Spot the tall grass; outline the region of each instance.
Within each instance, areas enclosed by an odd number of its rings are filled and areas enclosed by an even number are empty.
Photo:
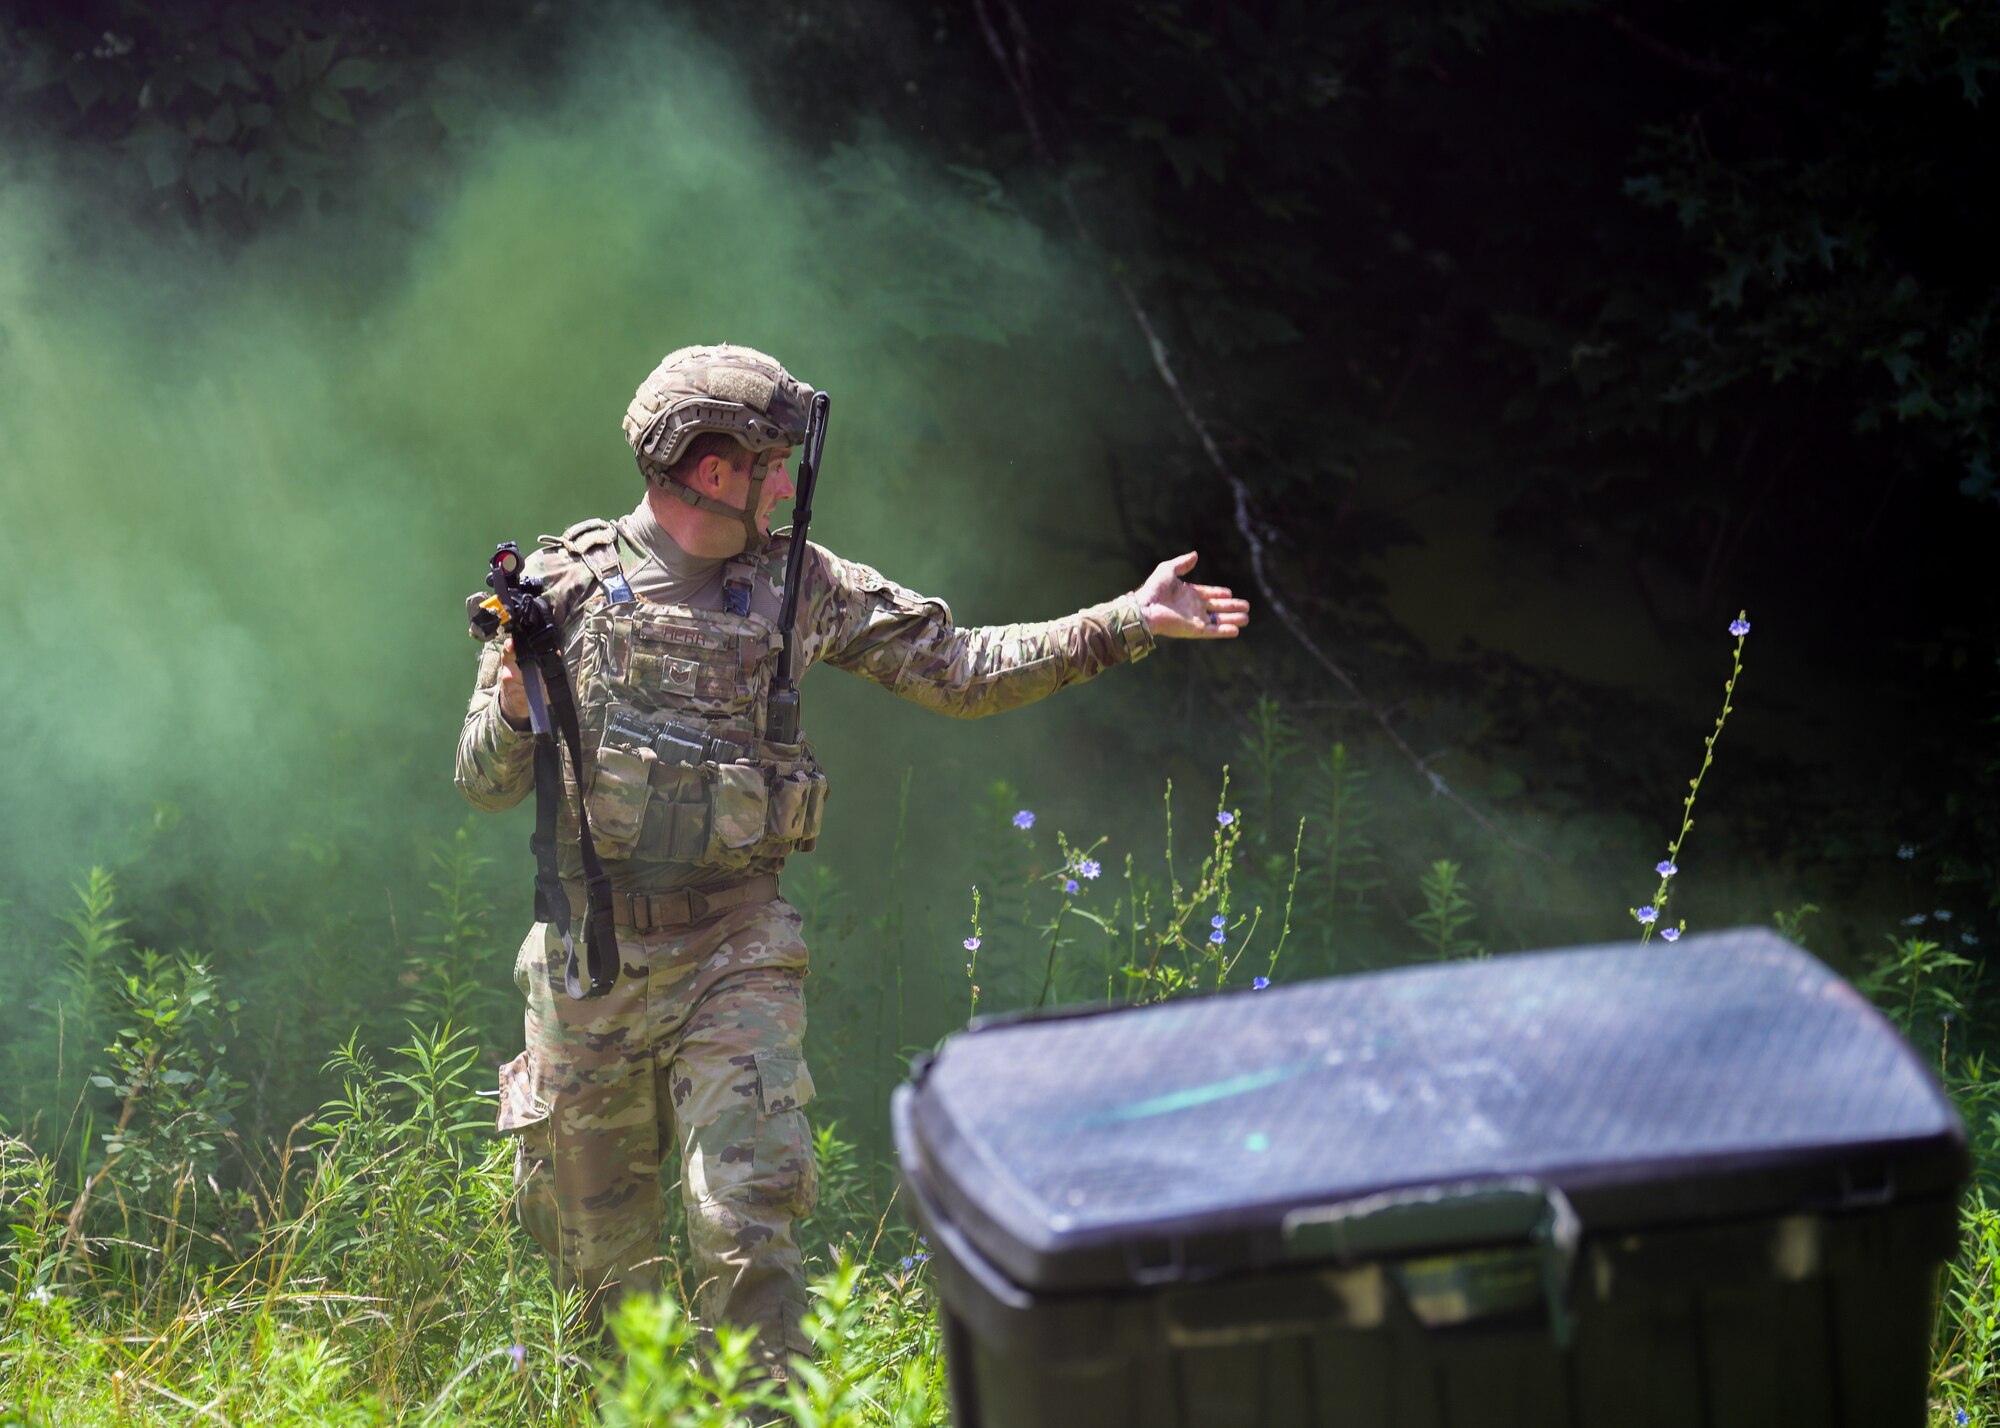
[[[492,1135],[490,998],[464,984],[490,974],[497,954],[476,853],[463,838],[433,851],[430,904],[393,952],[405,968],[403,1033],[372,1046],[357,1033],[322,1051],[323,1103],[276,1136],[248,1136],[236,1119],[257,1071],[235,1042],[239,1007],[202,954],[137,946],[113,875],[93,868],[50,933],[50,990],[7,1062],[21,1070],[0,1146],[0,1421],[40,1424],[671,1424],[928,1425],[946,1422],[947,1399],[927,1249],[902,1223],[890,1180],[831,1119],[817,1126],[821,1207],[801,1228],[812,1281],[814,1354],[781,1386],[750,1378],[744,1336],[725,1331],[705,1354],[676,1292],[619,1306],[606,1343],[583,1336],[578,1303],[557,1293],[538,1251],[513,1221],[510,1145]],[[964,930],[934,933],[966,980],[937,978],[957,1020],[972,1013],[1082,1000],[1145,1002],[1327,971],[1360,925],[1401,937],[1410,961],[1487,955],[1476,882],[1456,859],[1419,860],[1395,907],[1360,768],[1343,745],[1313,749],[1268,706],[1251,725],[1245,811],[1225,772],[1216,801],[1192,806],[1167,787],[1160,856],[1110,855],[1103,838],[1050,827],[1001,783],[979,813],[987,863]],[[1930,1061],[1967,1115],[1980,1171],[1964,1208],[1965,1242],[1938,1299],[1933,1407],[1937,1423],[1985,1422],[1999,1414],[2000,1080],[1988,1067],[1979,966],[1938,939],[1897,937],[1860,983]],[[860,915],[831,872],[817,873],[799,899],[818,936],[912,937],[900,906]],[[912,1029],[894,984],[849,1021],[899,1043]],[[1807,933],[1803,909],[1782,919],[1794,937]]]

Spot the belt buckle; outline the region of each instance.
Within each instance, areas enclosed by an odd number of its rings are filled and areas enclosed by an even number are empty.
[[[709,915],[709,899],[698,889],[691,888],[687,890],[688,908],[688,919],[691,924],[705,920]]]
[[[651,898],[642,894],[631,896],[630,901],[631,916],[630,921],[634,931],[642,934],[651,931],[654,925],[652,914]]]

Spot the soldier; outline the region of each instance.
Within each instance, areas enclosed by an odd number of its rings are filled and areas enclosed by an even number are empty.
[[[828,785],[809,745],[764,738],[789,535],[770,533],[770,511],[793,492],[786,461],[802,438],[812,392],[767,355],[729,344],[674,351],[640,386],[623,423],[647,486],[635,510],[615,521],[587,520],[543,541],[527,568],[546,581],[583,727],[582,786],[593,838],[613,885],[620,977],[603,998],[575,1002],[562,993],[564,954],[548,924],[537,922],[518,953],[514,977],[527,1001],[524,1053],[502,1069],[499,1129],[517,1136],[516,1184],[521,1221],[552,1258],[560,1282],[584,1289],[594,1321],[624,1293],[660,1287],[661,1165],[678,1156],[700,1320],[756,1326],[763,1370],[782,1379],[788,1355],[810,1352],[798,1326],[806,1304],[793,1222],[813,1209],[817,1177],[805,1111],[814,1086],[801,1054],[807,957],[799,913],[778,895],[784,857],[814,845]],[[936,711],[972,718],[1025,704],[1150,652],[1157,637],[1231,638],[1248,623],[1248,605],[1225,588],[1185,583],[1194,552],[1160,564],[1137,591],[1049,623],[956,629],[947,606],[809,543],[797,603],[794,672],[823,659]],[[516,804],[533,784],[527,699],[510,651],[498,641],[485,647],[457,751],[456,783],[474,806],[493,812]],[[584,900],[572,782],[558,824],[560,870],[580,929]]]

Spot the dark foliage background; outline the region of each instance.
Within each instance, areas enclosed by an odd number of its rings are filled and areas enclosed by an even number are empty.
[[[1343,966],[1403,957],[1419,871],[1447,855],[1469,866],[1493,950],[1624,934],[1720,696],[1726,624],[1745,608],[1756,626],[1750,666],[1682,876],[1707,879],[1709,926],[1818,903],[1818,949],[1853,967],[1904,919],[1952,911],[1949,937],[1976,951],[1993,926],[1996,885],[1995,429],[2000,6],[1930,0],[1782,5],[1544,2],[836,3],[734,7],[181,3],[14,6],[0,25],[0,132],[14,175],[54,176],[90,218],[63,230],[76,252],[136,231],[156,253],[228,258],[274,229],[423,233],[477,162],[497,112],[525,127],[626,33],[656,39],[662,19],[713,55],[727,92],[835,179],[884,140],[959,197],[1046,234],[1115,322],[1077,315],[1064,356],[1097,369],[1116,415],[1074,443],[1069,471],[1021,478],[1016,498],[1039,544],[982,617],[1016,618],[1007,598],[1082,561],[1140,567],[1184,547],[1263,605],[1253,638],[1205,659],[1171,650],[1056,761],[1123,791],[1165,770],[1195,785],[1257,738],[1257,701],[1276,699],[1296,759],[1351,744],[1377,798],[1370,944]],[[260,911],[222,860],[149,890],[140,939],[291,949],[284,972],[246,952],[239,976],[266,990],[265,1064],[303,1035],[309,1061],[334,1041],[275,1011],[307,985],[325,1023],[370,1016],[390,1036],[405,993],[364,991],[356,967],[421,979],[426,963],[354,909],[412,881],[404,842],[370,840],[385,816],[444,836],[458,816],[433,764],[371,743],[363,725],[321,771],[403,766],[413,804],[344,815],[345,861]],[[1033,372],[1050,358],[973,292],[925,289],[919,273],[891,299],[909,312],[907,365],[981,359]],[[896,756],[856,744],[849,765],[877,785],[845,889],[864,913],[887,897]],[[396,260],[393,242],[334,252],[323,290],[375,282]],[[257,1087],[268,1126],[311,1097],[317,1069],[304,1060]],[[1299,784],[1267,785],[1258,856],[1282,862]],[[15,882],[15,935],[26,949],[61,894]],[[144,866],[153,834],[58,853]],[[1151,321],[1184,389],[1169,393],[1124,300]],[[905,507],[970,499],[938,477],[897,487]],[[39,810],[15,804],[16,865],[26,868]],[[742,194],[740,217],[784,211],[787,194]],[[16,669],[0,702],[36,699],[34,667]],[[963,909],[938,903],[927,935],[950,942]],[[1340,674],[1272,615],[1276,595]],[[1004,775],[1007,767],[968,771],[942,803]],[[943,1025],[943,995],[905,1036],[921,1042]],[[54,540],[0,511],[11,543]],[[1190,411],[1211,430],[1226,477],[1192,434]],[[505,902],[489,940],[507,944],[518,908]],[[59,474],[17,471],[9,498]],[[883,221],[922,229],[921,202]],[[940,843],[908,809],[916,849]]]

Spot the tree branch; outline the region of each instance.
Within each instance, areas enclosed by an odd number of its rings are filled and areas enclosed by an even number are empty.
[[[1323,650],[1278,590],[1270,573],[1266,538],[1254,514],[1247,485],[1224,457],[1207,421],[1184,390],[1167,347],[1140,298],[1116,266],[1109,268],[1109,277],[1146,342],[1155,371],[1207,459],[1231,491],[1236,528],[1250,554],[1253,577],[1261,597],[1298,644],[1367,710],[1389,741],[1425,779],[1433,793],[1456,805],[1484,830],[1508,846],[1547,862],[1550,857],[1501,829],[1435,772],[1394,726],[1387,711],[1368,697],[1352,676]],[[1079,241],[1090,248],[1096,245],[1071,188],[1046,143],[1035,109],[1029,71],[1029,35],[1015,0],[1001,0],[1014,43],[1011,49],[1002,37],[985,0],[971,0],[979,26],[1021,112],[1022,121],[1038,159],[1051,170],[1063,206]]]
[[[1638,46],[1662,61],[1691,73],[1737,87],[1759,90],[1820,118],[1832,118],[1833,111],[1823,102],[1783,84],[1774,74],[1751,71],[1712,56],[1703,57],[1660,38],[1625,16],[1614,12],[1610,17],[1612,26]]]

